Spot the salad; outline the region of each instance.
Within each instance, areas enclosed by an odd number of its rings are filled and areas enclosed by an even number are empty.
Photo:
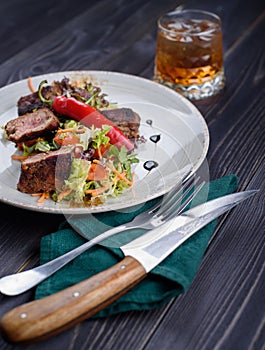
[[[125,135],[118,126],[117,122],[109,119],[104,111],[115,111],[119,114],[125,112],[106,101],[106,95],[101,93],[100,88],[94,86],[90,83],[71,82],[66,78],[60,82],[54,82],[50,85],[45,81],[41,82],[36,92],[31,85],[32,93],[18,101],[19,116],[5,125],[6,138],[16,143],[17,151],[11,158],[21,161],[21,173],[18,185],[18,190],[39,197],[39,203],[48,198],[57,202],[66,201],[72,204],[85,203],[89,205],[97,205],[105,202],[108,197],[116,197],[132,186],[134,181],[133,164],[140,162],[133,150],[136,144],[135,140]],[[27,110],[23,110],[26,101]]]

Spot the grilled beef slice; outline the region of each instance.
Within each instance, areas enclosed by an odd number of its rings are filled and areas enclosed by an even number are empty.
[[[10,121],[6,124],[5,129],[9,140],[18,143],[38,138],[38,137],[47,135],[50,131],[58,129],[59,125],[59,121],[52,111],[46,108],[42,108],[35,111],[36,112],[27,113],[24,115]]]
[[[72,85],[71,84],[68,78],[65,78],[60,81],[55,81],[50,85],[42,87],[42,93],[43,97],[47,100],[52,100],[54,97],[62,95],[69,95],[83,98],[87,100],[91,97],[91,93],[87,89]],[[38,92],[35,92],[28,95],[24,96],[19,99],[17,104],[18,110],[18,115],[23,115],[36,109],[43,108],[45,105],[39,98]]]
[[[69,177],[71,166],[73,147],[68,146],[64,146],[58,150],[45,153],[37,154],[28,158],[21,163],[21,173],[19,181],[17,187],[18,190],[25,193],[36,193],[50,191],[54,190],[62,185],[65,179]]]
[[[21,97],[18,101],[17,103],[18,109],[18,115],[20,116],[38,109],[43,108],[46,106],[40,99],[37,91],[26,96]]]
[[[116,108],[118,109],[102,110],[101,113],[110,120],[117,125],[117,126],[124,134],[127,138],[132,139],[136,139],[139,137],[139,133],[140,119],[139,115],[131,109],[129,108]]]
[[[19,99],[17,103],[18,111],[18,115],[23,115],[27,113],[31,112],[37,109],[43,108],[47,105],[40,100],[38,92],[34,92],[25,96],[23,96]],[[52,85],[44,86],[41,91],[43,96],[46,100],[52,100],[53,97],[60,95],[62,95],[64,91],[66,91],[69,84],[69,80],[65,79],[61,82],[54,82]]]

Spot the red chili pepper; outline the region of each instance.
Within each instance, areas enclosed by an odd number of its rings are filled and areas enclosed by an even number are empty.
[[[93,125],[97,128],[101,128],[103,124],[104,125],[108,125],[112,127],[110,131],[106,134],[110,139],[110,143],[118,147],[125,146],[128,151],[133,150],[134,146],[132,142],[126,137],[116,125],[99,112],[99,111],[92,107],[72,97],[58,96],[54,98],[52,103],[52,107],[54,111],[60,114],[68,116],[76,120],[89,127]]]

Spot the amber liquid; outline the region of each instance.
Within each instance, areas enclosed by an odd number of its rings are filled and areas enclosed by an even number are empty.
[[[199,85],[212,80],[218,73],[222,71],[223,64],[222,47],[222,31],[216,23],[206,20],[201,20],[179,19],[178,23],[169,22],[163,26],[171,32],[160,28],[158,32],[155,68],[155,80],[162,82],[167,82],[173,86],[177,85],[187,86],[195,84]]]

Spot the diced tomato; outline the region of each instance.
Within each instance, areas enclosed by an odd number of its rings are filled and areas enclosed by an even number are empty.
[[[100,164],[96,163],[92,163],[90,167],[88,175],[87,180],[94,181],[98,181],[102,180],[107,177],[107,172],[105,168]]]
[[[60,146],[65,145],[65,146],[70,145],[76,144],[80,142],[79,138],[75,135],[71,133],[64,134],[59,133],[57,133],[53,140]]]

